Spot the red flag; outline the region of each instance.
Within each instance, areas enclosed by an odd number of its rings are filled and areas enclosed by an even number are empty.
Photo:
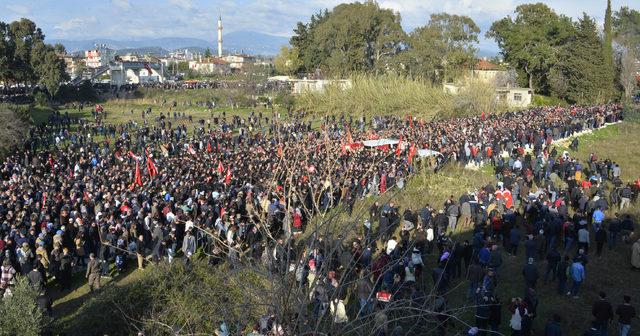
[[[411,164],[414,157],[417,151],[415,144],[416,143],[412,143],[410,149],[409,148],[408,159],[408,163]]]
[[[483,111],[482,111],[481,115],[481,119],[483,122],[486,118],[485,112]]]
[[[226,209],[224,207],[220,209],[220,218],[223,218],[226,213]]]
[[[401,152],[402,140],[403,142],[402,138],[402,135],[401,135],[395,151],[396,157],[400,157]]]
[[[217,169],[218,173],[222,174],[220,173],[224,172],[224,168],[221,162],[219,162],[218,165]]]
[[[231,181],[232,175],[230,168],[227,168],[227,172],[225,177],[224,184],[228,186],[229,185]]]
[[[413,117],[411,115],[409,116],[410,128],[414,129],[412,128],[414,128],[414,124]]]
[[[282,157],[283,155],[283,149],[281,145],[279,145],[278,148],[278,157]]]
[[[380,189],[380,193],[385,193],[386,191],[386,174],[384,174],[381,176]]]
[[[140,169],[138,160],[137,162],[136,160],[136,165],[134,177],[134,181],[132,183],[130,187],[130,191],[131,190],[135,189],[136,185],[139,186],[143,186],[142,181]]]
[[[212,147],[210,142],[207,142],[207,147],[206,149],[208,153],[211,153],[212,151]]]
[[[154,178],[158,173],[157,169],[147,149],[145,149],[145,151],[147,158],[147,166],[148,172],[151,178]]]

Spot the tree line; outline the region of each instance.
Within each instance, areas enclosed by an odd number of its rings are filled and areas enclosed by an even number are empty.
[[[339,4],[331,10],[325,10],[311,16],[308,22],[297,22],[289,46],[283,48],[274,62],[279,73],[292,74],[323,72],[337,77],[357,73],[396,73],[414,78],[420,77],[436,84],[458,80],[475,66],[480,28],[470,17],[445,13],[432,14],[426,24],[407,33],[402,29],[400,14],[381,7],[373,1]],[[605,15],[604,31],[601,35],[594,19],[586,14],[576,20],[557,13],[543,3],[524,4],[517,7],[514,14],[494,22],[485,36],[496,40],[502,57],[517,74],[517,82],[520,86],[532,88],[538,94],[560,98],[572,103],[601,102],[630,97],[636,87],[633,62],[639,57],[640,11],[623,7],[614,13],[609,0]]]
[[[22,84],[43,86],[51,96],[56,95],[62,83],[68,80],[64,61],[58,56],[65,53],[65,49],[61,44],[51,45],[44,42],[45,36],[41,29],[37,27],[35,23],[25,18],[10,23],[0,22],[0,81],[5,85]]]

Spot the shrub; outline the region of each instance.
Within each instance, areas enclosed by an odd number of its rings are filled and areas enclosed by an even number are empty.
[[[41,107],[45,107],[49,106],[49,99],[45,93],[41,91],[39,91],[34,94],[34,101],[36,105]]]
[[[533,96],[532,105],[535,106],[561,106],[565,107],[569,105],[567,102],[562,99],[555,97],[546,96],[540,95],[535,95]]]
[[[36,336],[42,334],[48,322],[48,318],[46,318],[36,303],[36,299],[39,294],[29,283],[27,277],[18,277],[15,286],[11,288],[12,296],[0,300],[0,335],[15,335]]]
[[[453,109],[451,95],[445,93],[441,87],[432,85],[428,82],[420,79],[412,79],[397,75],[390,74],[385,76],[356,75],[351,78],[352,84],[352,89],[343,89],[333,86],[327,87],[323,93],[307,92],[299,96],[297,100],[297,108],[322,116],[328,114],[349,114],[355,117],[363,116],[396,115],[411,115],[423,117],[431,117],[450,113]]]

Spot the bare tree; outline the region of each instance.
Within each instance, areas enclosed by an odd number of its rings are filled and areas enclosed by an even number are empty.
[[[624,90],[624,95],[625,101],[629,101],[634,93],[637,87],[637,80],[638,58],[634,49],[630,48],[625,48],[620,55],[619,63],[620,73],[619,80],[620,84]]]

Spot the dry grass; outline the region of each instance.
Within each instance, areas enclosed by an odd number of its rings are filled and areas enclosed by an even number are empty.
[[[394,75],[388,75],[376,77],[361,75],[352,76],[352,88],[348,90],[343,90],[337,87],[328,87],[324,93],[306,93],[297,98],[297,107],[319,115],[348,113],[358,117],[364,115],[368,117],[379,115],[413,115],[428,118],[452,111],[453,107],[451,96],[443,92],[441,87],[434,86],[423,80],[414,80]]]

